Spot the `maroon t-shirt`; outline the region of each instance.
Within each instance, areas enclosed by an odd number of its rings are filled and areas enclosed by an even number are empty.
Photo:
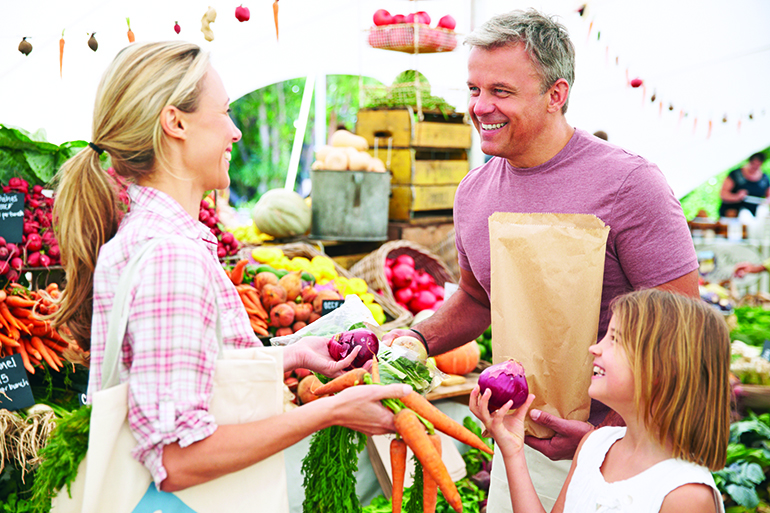
[[[488,219],[494,212],[594,214],[610,227],[606,253],[599,332],[600,339],[604,334],[609,322],[609,303],[614,297],[629,291],[654,287],[680,277],[698,268],[697,257],[681,206],[657,166],[637,156],[577,128],[570,141],[557,155],[544,164],[531,168],[514,168],[503,158],[495,157],[482,166],[471,171],[459,185],[454,202],[454,218],[459,264],[462,269],[471,271],[490,297],[490,249]]]

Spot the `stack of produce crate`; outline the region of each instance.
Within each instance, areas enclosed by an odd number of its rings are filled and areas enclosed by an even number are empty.
[[[471,127],[463,113],[418,112],[408,106],[404,108],[388,109],[363,109],[358,112],[356,133],[366,139],[369,145],[369,152],[383,160],[392,174],[389,219],[393,221],[409,223],[427,220],[451,221],[454,196],[457,186],[469,170],[468,151],[471,145]]]

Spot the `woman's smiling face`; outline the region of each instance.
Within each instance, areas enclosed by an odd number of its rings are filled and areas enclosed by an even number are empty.
[[[229,163],[233,144],[241,139],[241,132],[235,125],[229,115],[229,99],[221,79],[217,72],[210,67],[203,81],[198,110],[187,114],[189,122],[187,143],[184,157],[186,168],[194,170],[196,177],[201,179],[203,190],[222,189],[229,187]]]

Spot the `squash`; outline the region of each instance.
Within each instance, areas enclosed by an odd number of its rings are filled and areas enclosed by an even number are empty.
[[[311,168],[311,170],[325,170],[326,168],[324,161],[320,160],[316,160],[312,163]]]
[[[331,145],[334,147],[352,147],[359,151],[366,151],[368,148],[368,142],[364,137],[355,135],[348,131],[343,129],[341,129],[334,132],[331,137]]]
[[[328,153],[332,148],[333,147],[328,145],[324,145],[320,147],[319,147],[315,154],[316,159],[320,161],[325,161],[326,157]]]
[[[467,374],[473,371],[479,363],[480,357],[480,350],[477,342],[474,340],[466,344],[457,348],[442,354],[435,356],[436,367],[443,372],[448,374],[463,375]]]
[[[367,152],[360,152],[355,150],[349,154],[349,164],[348,168],[353,171],[366,171],[372,158]]]
[[[345,148],[341,148],[332,148],[326,155],[324,162],[327,170],[343,171],[348,169],[349,159],[348,153]]]
[[[311,209],[300,195],[293,191],[279,188],[267,191],[259,200],[252,210],[252,218],[257,228],[262,232],[277,238],[282,238],[305,234],[311,229]]]
[[[372,172],[386,172],[385,165],[381,159],[374,157],[372,157],[368,165],[366,170]]]

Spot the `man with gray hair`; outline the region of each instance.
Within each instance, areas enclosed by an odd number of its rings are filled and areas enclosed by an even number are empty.
[[[574,78],[574,48],[564,26],[535,10],[515,11],[492,18],[467,37],[465,43],[471,47],[468,60],[469,114],[481,140],[481,151],[494,157],[468,174],[457,189],[453,211],[461,279],[458,289],[433,316],[415,326],[414,332],[423,338],[430,354],[440,354],[476,338],[490,325],[491,274],[488,217],[495,212],[593,214],[610,226],[606,250],[598,339],[603,337],[609,324],[611,299],[631,290],[658,287],[698,297],[697,258],[682,209],[656,165],[571,125],[564,118]],[[556,502],[576,449],[583,436],[606,419],[609,409],[594,401],[589,422],[562,419],[537,409],[530,412],[531,420],[552,429],[557,435],[549,439],[527,438],[527,461],[535,487],[547,510]],[[510,496],[501,457],[495,457],[487,512],[511,511]],[[385,343],[409,331],[395,330],[384,336]]]

